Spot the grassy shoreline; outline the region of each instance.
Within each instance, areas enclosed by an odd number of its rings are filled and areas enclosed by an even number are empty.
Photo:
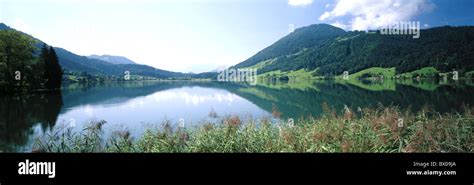
[[[327,105],[323,105],[325,110],[325,115],[319,118],[308,118],[297,122],[293,125],[285,122],[274,124],[270,120],[250,121],[242,121],[239,117],[231,116],[221,119],[219,124],[204,123],[200,126],[189,128],[174,128],[170,122],[163,123],[161,128],[148,129],[145,133],[138,138],[132,138],[130,131],[116,131],[108,138],[103,137],[102,127],[106,122],[102,121],[91,124],[80,133],[74,133],[69,128],[58,129],[38,139],[34,146],[33,152],[64,152],[68,153],[85,152],[135,152],[140,153],[144,152],[187,153],[201,152],[220,153],[272,153],[289,152],[304,153],[309,152],[328,153],[351,152],[389,153],[406,152],[474,152],[474,109],[464,107],[464,112],[460,113],[440,114],[427,108],[419,112],[414,113],[408,110],[402,112],[396,107],[381,107],[374,109],[367,109],[351,110],[346,107],[341,115]]]

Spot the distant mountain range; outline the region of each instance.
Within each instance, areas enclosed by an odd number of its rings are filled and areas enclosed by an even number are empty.
[[[454,70],[467,71],[474,70],[474,26],[453,27],[447,26],[421,30],[421,35],[419,39],[414,39],[412,35],[383,35],[376,31],[371,32],[351,31],[347,32],[339,28],[325,24],[318,24],[297,29],[293,32],[246,60],[231,68],[244,68],[251,67],[259,69],[259,74],[275,71],[290,71],[302,69],[313,71],[315,76],[340,75],[345,71],[353,73],[373,67],[382,67],[386,68],[395,67],[397,73],[402,73],[417,70],[424,67],[434,67],[442,72]]]
[[[91,55],[87,58],[97,59],[108,62],[112,64],[136,64],[135,62],[125,57],[121,56],[103,55]]]
[[[451,27],[447,26],[421,30],[421,35],[419,39],[415,39],[410,35],[383,35],[378,32],[345,31],[339,28],[325,24],[318,24],[299,28],[253,56],[230,68],[246,68],[250,67],[257,68],[259,74],[275,71],[291,71],[303,69],[310,71],[313,75],[322,76],[341,75],[345,70],[352,74],[372,67],[396,68],[396,73],[403,73],[417,70],[426,67],[433,67],[442,72],[450,71],[454,69],[464,72],[474,70],[474,26]],[[73,71],[84,71],[91,74],[114,75],[123,75],[124,71],[128,71],[132,74],[160,78],[181,78],[185,77],[204,78],[215,78],[217,75],[216,71],[198,74],[173,72],[154,68],[150,66],[137,64],[133,61],[124,57],[107,55],[92,55],[88,57],[78,55],[61,48],[55,47],[62,69]],[[0,30],[13,29],[4,24],[0,23]],[[40,48],[44,43],[37,38],[38,42],[37,47]]]
[[[153,77],[158,78],[178,78],[193,77],[194,75],[184,73],[174,72],[158,69],[150,66],[144,65],[140,65],[124,57],[104,55],[102,56],[93,55],[88,57],[75,54],[65,49],[59,47],[55,47],[56,52],[59,59],[60,64],[63,70],[79,72],[86,72],[90,74],[99,75],[111,75],[120,76],[124,75],[124,71],[129,71],[133,75],[137,75]],[[37,45],[38,51],[43,46],[44,42],[29,35],[20,31],[18,31],[34,39],[37,41],[36,47]],[[2,23],[0,23],[0,30],[12,30],[17,31]]]

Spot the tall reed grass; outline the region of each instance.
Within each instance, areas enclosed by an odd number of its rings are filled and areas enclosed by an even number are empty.
[[[190,152],[235,153],[266,153],[295,152],[299,153],[314,152],[332,153],[349,152],[366,153],[429,152],[474,152],[473,132],[474,122],[474,109],[465,107],[463,113],[452,113],[440,114],[427,107],[420,111],[415,113],[409,110],[402,111],[396,107],[358,108],[355,112],[346,106],[340,115],[331,107],[323,105],[325,111],[324,115],[318,118],[309,118],[298,120],[293,126],[285,123],[272,123],[270,119],[242,121],[238,116],[230,116],[220,119],[220,123],[203,123],[199,126],[191,128],[185,128],[173,127],[172,122],[166,121],[160,128],[148,129],[143,135],[136,139],[132,138],[129,131],[115,131],[109,138],[104,138],[102,127],[105,121],[92,123],[81,132],[74,133],[69,129],[65,128],[56,130],[38,139],[34,147],[34,152],[147,152],[186,153]]]

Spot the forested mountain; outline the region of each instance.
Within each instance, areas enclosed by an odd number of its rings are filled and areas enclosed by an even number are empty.
[[[121,56],[103,55],[91,55],[87,57],[90,58],[97,59],[108,62],[112,64],[136,64],[135,62],[125,57]]]
[[[461,72],[474,70],[474,30],[474,26],[454,27],[447,26],[422,30],[420,38],[415,40],[411,35],[382,35],[376,32],[345,31],[339,28],[325,24],[318,24],[296,29],[293,33],[282,38],[270,46],[264,49],[248,59],[232,67],[234,68],[259,67],[259,74],[277,70],[286,71],[304,69],[311,71],[316,70],[315,75],[326,76],[339,75],[346,71],[353,73],[372,67],[396,67],[396,73],[402,73],[412,71],[425,67],[434,67],[440,71],[445,72],[455,69]],[[215,77],[217,73],[190,74],[167,71],[144,65],[132,64],[134,62],[124,57],[110,56],[80,56],[61,48],[56,47],[55,50],[62,68],[67,71],[84,72],[94,75],[105,75],[122,76],[126,70],[131,74],[159,78],[204,78]],[[45,44],[38,39],[36,39],[37,52]],[[0,23],[0,30],[14,30],[4,24]]]
[[[346,32],[339,28],[324,24],[317,24],[319,25],[314,25],[297,29],[292,33],[276,42],[270,46],[262,50],[252,57],[235,66],[239,68],[251,66],[263,61],[297,53],[307,48],[316,47],[320,46],[327,42],[332,40],[338,36],[346,34]]]
[[[431,66],[443,72],[453,70],[468,71],[474,69],[474,26],[454,27],[447,26],[422,30],[420,39],[414,39],[412,35],[383,35],[378,32],[364,32],[356,31],[346,32],[338,28],[323,24],[319,24],[298,29],[284,38],[234,67],[248,67],[253,66],[259,68],[259,74],[277,70],[287,71],[300,69],[317,70],[316,75],[339,75],[346,71],[352,73],[372,67],[396,67],[397,73],[412,71],[425,67]]]
[[[181,78],[188,77],[192,76],[189,74],[167,71],[158,69],[148,66],[144,65],[132,64],[115,64],[102,60],[78,55],[59,47],[54,47],[59,60],[59,62],[63,70],[75,72],[84,72],[95,75],[106,75],[123,76],[125,71],[129,71],[131,75],[137,75],[153,77],[158,78]],[[2,23],[0,23],[0,30],[13,30],[28,36],[36,41],[35,47],[36,46],[38,56],[40,49],[45,43],[40,40],[33,37],[27,34],[13,29]]]

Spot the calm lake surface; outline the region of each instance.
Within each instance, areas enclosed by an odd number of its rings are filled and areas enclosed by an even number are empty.
[[[341,112],[345,104],[355,111],[359,107],[376,107],[380,104],[398,106],[402,109],[409,108],[416,111],[427,105],[440,112],[452,112],[461,111],[462,105],[474,105],[474,87],[471,82],[400,82],[388,81],[375,83],[371,82],[350,83],[331,81],[321,82],[302,81],[297,83],[272,82],[264,83],[254,86],[243,84],[208,82],[125,82],[86,84],[71,84],[65,86],[61,93],[53,94],[34,94],[19,96],[7,95],[0,95],[0,151],[25,152],[30,151],[35,139],[55,128],[64,127],[72,127],[79,132],[91,121],[105,120],[104,131],[106,135],[114,131],[128,129],[136,139],[147,128],[159,126],[168,119],[176,127],[180,119],[184,120],[185,126],[190,127],[206,122],[217,122],[223,116],[240,116],[243,120],[250,119],[254,120],[272,118],[272,110],[277,109],[284,120],[290,118],[297,119],[310,116],[316,117],[322,114],[322,104],[326,103]],[[212,111],[217,113],[217,118],[208,115]]]

